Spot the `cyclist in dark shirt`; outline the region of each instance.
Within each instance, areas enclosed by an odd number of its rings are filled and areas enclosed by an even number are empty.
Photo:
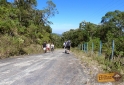
[[[68,53],[69,55],[70,51],[71,43],[69,39],[66,43],[66,48],[65,53]]]
[[[45,54],[46,52],[46,43],[45,41],[42,45],[42,47],[44,51]]]

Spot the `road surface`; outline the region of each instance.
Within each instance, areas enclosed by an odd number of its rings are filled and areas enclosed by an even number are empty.
[[[83,69],[79,61],[72,53],[70,54],[66,54],[65,55],[64,50],[60,49],[62,50],[57,50],[52,53],[48,53],[35,55],[30,55],[22,57],[11,58],[0,60],[0,85],[86,85],[87,77],[85,73],[84,74]]]

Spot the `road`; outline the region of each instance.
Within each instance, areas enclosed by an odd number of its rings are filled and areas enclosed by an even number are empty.
[[[35,55],[20,56],[20,57],[11,58],[0,60],[0,85],[86,85],[87,76],[86,75],[83,71],[83,69],[79,61],[72,53],[68,54],[65,54],[63,49],[59,49],[61,50],[57,50],[52,53],[39,54]]]

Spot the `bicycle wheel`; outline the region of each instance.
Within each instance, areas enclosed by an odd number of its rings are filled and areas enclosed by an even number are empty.
[[[54,50],[54,48],[51,48],[51,52],[55,51]]]

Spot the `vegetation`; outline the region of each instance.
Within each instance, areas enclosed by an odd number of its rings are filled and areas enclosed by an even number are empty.
[[[52,29],[49,25],[53,23],[48,19],[56,15],[58,12],[56,8],[56,5],[50,0],[47,1],[47,7],[41,10],[36,9],[37,4],[37,0],[15,0],[12,4],[11,2],[7,2],[7,0],[0,0],[0,58],[11,57],[9,56],[28,54],[34,53],[38,53],[42,52],[41,44],[45,41],[54,43],[56,47],[61,47],[63,42],[69,39],[70,39],[72,43],[72,47],[76,47],[79,45],[87,42],[89,44],[89,48],[91,51],[91,47],[92,41],[94,44],[94,52],[98,52],[99,48],[99,41],[102,41],[103,44],[102,51],[105,55],[103,62],[99,59],[97,60],[102,62],[99,63],[103,63],[112,69],[120,69],[124,64],[123,60],[124,56],[124,12],[122,11],[116,10],[111,12],[107,12],[102,18],[100,24],[96,24],[89,22],[83,21],[79,23],[79,28],[75,29],[71,29],[70,31],[65,32],[60,36],[54,33],[52,33]],[[110,61],[111,52],[112,46],[112,40],[116,41],[115,42],[114,55],[114,59],[111,63]],[[89,54],[90,57],[93,54]]]
[[[79,22],[79,28],[75,29],[70,29],[72,30],[63,33],[62,35],[63,41],[70,39],[72,43],[72,47],[76,47],[85,43],[88,43],[88,50],[91,51],[92,49],[92,41],[94,44],[94,52],[97,53],[100,47],[99,44],[101,40],[102,44],[102,53],[104,54],[104,58],[103,59],[105,60],[104,64],[106,64],[107,62],[108,68],[109,66],[112,70],[119,69],[124,65],[124,61],[121,60],[124,58],[124,12],[118,10],[114,10],[116,11],[108,12],[105,14],[106,15],[102,17],[101,22],[101,23],[97,25],[97,24],[92,23],[84,21],[83,20],[80,24]],[[111,63],[111,58],[112,52],[112,43],[113,39],[115,42],[114,54],[114,58]],[[93,54],[89,55],[92,56],[92,55]],[[102,61],[100,60],[99,60],[97,61]],[[80,48],[81,50],[81,47]]]
[[[51,17],[55,16],[58,12],[56,8],[56,5],[51,1],[53,0],[49,0],[46,2],[48,6],[41,10],[36,9],[37,3],[37,1],[35,0],[15,0],[12,4],[11,2],[7,2],[7,0],[0,0],[0,58],[10,57],[10,56],[26,54],[37,53],[42,52],[42,50],[41,46],[44,41],[51,42],[51,39],[55,39],[54,36],[58,37],[57,33],[56,35],[55,33],[53,37],[52,31],[52,27],[51,29],[50,24],[52,24],[52,22],[48,20]]]
[[[105,73],[114,72],[118,72],[123,75],[124,73],[124,69],[123,64],[122,66],[120,62],[118,62],[118,59],[116,59],[110,62],[107,58],[107,61],[104,56],[105,55],[102,55],[98,56],[98,54],[90,52],[90,51],[87,53],[83,51],[82,52],[79,48],[75,47],[77,48],[72,48],[71,50],[75,55],[77,58],[81,60],[82,65],[87,67],[91,69],[90,73],[91,75],[94,74],[99,73],[103,73],[107,72]],[[122,75],[122,79],[118,82],[120,82],[124,81],[124,77]],[[95,69],[97,68],[97,72],[93,70]],[[124,58],[120,59],[123,60],[124,60]],[[95,77],[97,76],[96,74]]]
[[[112,46],[112,40],[116,41],[115,42],[115,50],[114,52],[115,56],[122,57],[124,56],[124,42],[123,44],[124,40],[124,12],[118,11],[120,10],[114,10],[116,11],[106,13],[105,16],[102,17],[101,24],[97,25],[92,23],[83,21],[84,22],[79,23],[79,28],[75,29],[70,29],[72,30],[63,33],[62,36],[63,41],[68,40],[66,39],[70,39],[72,42],[72,47],[76,47],[80,44],[87,42],[89,43],[94,42],[97,46],[95,47],[95,51],[98,51],[99,49],[99,41],[102,41],[104,48],[103,47],[103,52],[105,51],[109,51]],[[109,55],[112,53],[108,52],[108,56]]]

